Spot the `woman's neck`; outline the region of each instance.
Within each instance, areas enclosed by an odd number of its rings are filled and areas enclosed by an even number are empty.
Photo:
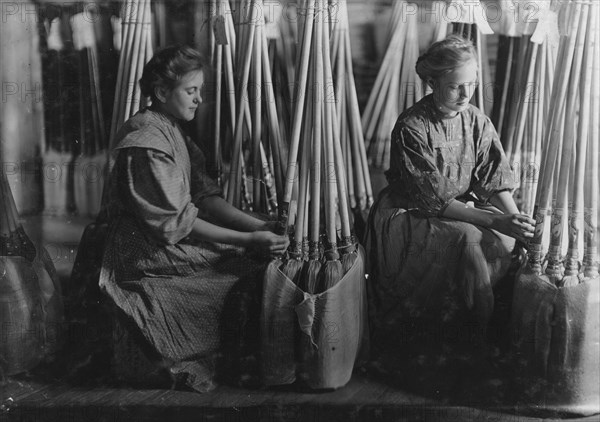
[[[177,122],[177,119],[170,113],[166,110],[162,103],[158,101],[153,101],[149,107],[149,109],[155,112],[157,112],[163,115],[169,120],[172,122]]]
[[[432,94],[432,102],[433,106],[436,111],[437,114],[442,118],[447,119],[451,118],[456,117],[459,113],[456,111],[451,110],[444,106],[438,103],[434,94]]]

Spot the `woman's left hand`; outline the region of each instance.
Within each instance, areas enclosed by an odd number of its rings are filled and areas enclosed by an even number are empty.
[[[525,244],[533,237],[536,222],[529,216],[522,214],[494,214],[493,219],[492,228],[504,234],[514,238]]]

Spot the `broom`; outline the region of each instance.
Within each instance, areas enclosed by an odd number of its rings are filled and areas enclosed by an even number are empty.
[[[217,40],[211,30],[211,47],[215,42],[214,51],[212,55],[215,69],[215,106],[214,110],[213,139],[214,146],[213,153],[213,160],[215,167],[217,185],[222,186],[222,167],[221,120],[221,111],[223,63],[223,45],[227,43],[224,23],[222,28],[223,34]],[[216,18],[222,16],[222,2],[217,0],[215,10],[216,14],[210,22],[216,21]],[[211,0],[211,5],[214,3]]]
[[[329,44],[329,26],[321,24],[322,77],[324,90],[319,89],[323,100],[319,105],[322,111],[323,118],[322,133],[325,138],[322,146],[324,155],[322,175],[325,181],[325,199],[327,247],[325,251],[325,260],[320,271],[319,291],[325,291],[334,286],[344,276],[343,268],[337,248],[336,207],[335,199],[337,188],[333,140],[334,127],[338,128],[333,101],[335,101]],[[322,20],[326,22],[332,21],[325,8],[322,13]],[[319,170],[316,166],[315,161],[315,170]]]
[[[329,169],[326,176],[331,180],[332,190],[330,194],[330,202],[333,202],[337,192],[338,206],[341,225],[342,241],[340,247],[343,252],[341,259],[341,270],[335,270],[341,275],[336,279],[333,275],[325,285],[326,288],[330,288],[353,266],[357,256],[351,231],[348,201],[348,194],[346,190],[346,171],[344,167],[344,156],[342,151],[339,128],[337,124],[336,110],[332,102],[325,102],[326,118],[330,123],[328,126],[327,145]],[[366,161],[366,155],[364,150],[360,151],[357,147],[357,139],[353,139],[354,150],[352,154],[358,161],[355,168],[362,167]],[[328,81],[333,80],[330,61],[325,60],[325,74]],[[352,84],[347,91],[351,91],[350,101],[357,106],[355,88]],[[325,57],[329,55],[328,45],[324,45]],[[354,116],[358,116],[358,110],[354,108]],[[337,250],[332,259],[336,259]],[[342,10],[342,20],[344,15]],[[346,42],[350,41],[346,37]]]
[[[559,131],[556,125],[560,123],[559,118],[563,109],[575,48],[576,37],[565,35],[561,44],[563,53],[558,63],[560,67],[555,74],[550,105],[550,113],[549,126],[545,136],[545,142],[546,146],[544,155],[542,159],[544,163],[541,168],[537,189],[534,216],[536,220],[535,232],[530,244],[529,264],[535,273],[540,274],[541,270],[542,241],[545,219],[548,209],[550,186],[557,159],[557,152],[560,141]],[[581,13],[581,4],[574,3],[574,11],[570,16],[569,28],[575,28]]]
[[[292,267],[286,272],[296,275],[297,284],[303,291],[308,291],[307,282],[308,278],[306,274],[308,269],[308,263],[311,252],[314,256],[316,248],[318,260],[318,243],[311,251],[311,243],[309,240],[309,225],[310,204],[309,197],[311,169],[311,146],[314,123],[313,123],[315,104],[315,90],[311,89],[307,94],[305,100],[298,105],[304,107],[304,116],[305,121],[302,126],[301,135],[301,159],[299,163],[300,169],[300,178],[297,191],[298,196],[297,207],[294,224],[293,220],[293,216],[290,216],[290,225],[294,225],[294,247],[290,246],[290,257],[284,265]],[[314,73],[310,72],[308,76],[308,86],[314,86]],[[311,58],[312,63],[315,58]]]
[[[306,125],[303,135],[302,154],[300,164],[300,177],[298,191],[298,200],[294,231],[294,237],[290,243],[288,252],[289,256],[281,268],[283,273],[291,280],[302,288],[306,287],[304,283],[301,286],[301,277],[304,264],[304,250],[308,245],[308,240],[304,241],[306,237],[305,232],[308,227],[307,216],[309,176],[310,172],[310,132],[311,124]],[[311,102],[307,100],[306,105],[307,109],[306,114],[311,116],[312,112]]]
[[[315,27],[313,47],[313,67],[312,71],[314,76],[313,101],[312,149],[311,164],[311,183],[309,245],[309,259],[305,266],[305,272],[304,277],[306,285],[306,291],[310,293],[317,293],[319,282],[319,274],[322,265],[320,261],[320,223],[321,201],[321,177],[320,173],[322,154],[322,128],[323,124],[322,115],[323,100],[324,94],[323,88],[324,84],[323,71],[323,27],[324,13],[323,0],[315,0]],[[309,26],[308,21],[304,26]]]
[[[575,158],[579,159],[578,155],[573,156],[573,149],[576,130],[575,119],[567,117],[576,115],[578,110],[576,103],[578,90],[574,89],[569,92],[566,105],[566,115],[559,169],[557,186],[555,190],[555,205],[553,209],[551,223],[551,234],[546,273],[554,284],[558,284],[562,278],[562,237],[566,207],[565,198],[572,163]],[[584,50],[588,17],[585,6],[581,14],[580,25],[577,31],[577,36],[575,54],[569,86],[578,86],[580,81],[582,64],[584,57]],[[577,214],[574,205],[571,211],[570,219]],[[578,128],[582,128],[583,119],[579,120]],[[579,146],[577,154],[581,154]]]
[[[600,188],[598,167],[599,163],[600,122],[596,121],[591,121],[591,136],[588,141],[587,162],[585,176],[585,185],[584,232],[585,240],[584,244],[583,273],[585,279],[595,279],[599,278],[598,267],[598,197]],[[600,18],[600,9],[596,5],[595,10],[595,20],[596,24],[593,56],[591,100],[591,116],[596,116],[600,115],[600,30],[597,23]]]
[[[584,35],[578,35],[577,54],[585,56],[581,78],[584,82],[580,87],[580,115],[577,130],[576,164],[574,176],[571,182],[571,190],[574,194],[572,209],[569,219],[569,240],[567,256],[565,262],[565,275],[561,282],[557,284],[561,287],[570,287],[579,284],[579,242],[582,232],[581,224],[583,219],[584,193],[586,151],[589,143],[590,127],[590,108],[592,107],[593,93],[589,91],[592,86],[593,60],[593,53],[597,28],[597,15],[590,5],[584,5],[582,13],[582,21],[578,29],[581,32],[586,30],[586,24],[583,19],[588,17],[587,28],[587,41]],[[581,45],[578,39],[581,38]]]
[[[262,163],[260,151],[262,134],[262,105],[260,88],[262,84],[262,35],[264,23],[261,17],[256,25],[252,59],[252,72],[251,76],[254,82],[251,86],[255,86],[255,98],[250,104],[252,112],[252,133],[251,142],[252,148],[251,155],[252,159],[253,181],[253,202],[254,210],[258,211],[261,201],[261,184],[262,176],[261,171]]]

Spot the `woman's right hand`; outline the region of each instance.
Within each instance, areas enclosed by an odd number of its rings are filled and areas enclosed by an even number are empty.
[[[248,233],[249,237],[248,247],[257,248],[259,252],[272,257],[276,257],[284,253],[289,245],[289,239],[287,235],[278,235],[270,231],[257,231]]]
[[[524,214],[494,214],[493,217],[491,228],[497,231],[520,241],[524,244],[527,244],[530,239],[533,238],[536,221]]]

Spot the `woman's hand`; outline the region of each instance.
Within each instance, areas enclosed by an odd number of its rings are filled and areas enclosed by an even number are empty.
[[[520,241],[524,244],[527,244],[530,239],[533,238],[536,221],[529,216],[521,214],[494,214],[491,226],[491,228],[499,232],[512,237]]]
[[[260,230],[264,231],[268,231],[276,234],[279,228],[279,221],[275,220],[264,221],[263,225]]]
[[[284,253],[289,245],[289,239],[287,235],[280,236],[275,234],[270,231],[256,231],[249,234],[249,241],[247,247],[256,248],[259,253],[273,257],[279,256]]]

